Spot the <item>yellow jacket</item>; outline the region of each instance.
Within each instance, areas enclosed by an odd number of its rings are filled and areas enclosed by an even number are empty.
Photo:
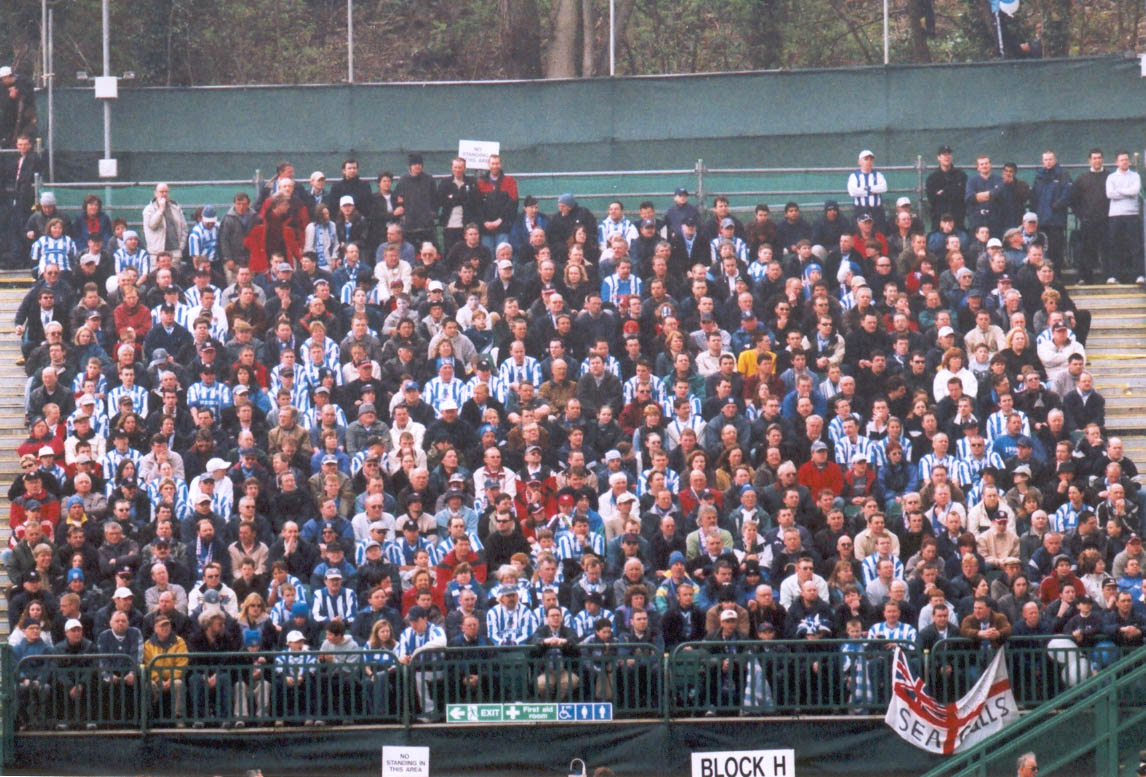
[[[164,659],[158,663],[151,673],[151,679],[153,683],[159,683],[165,680],[181,680],[183,671],[175,667],[185,667],[188,663],[187,653],[188,649],[186,643],[182,637],[176,636],[174,642],[167,648],[162,647],[152,639],[145,641],[143,648],[143,661],[146,668],[156,656],[173,655],[173,657]]]

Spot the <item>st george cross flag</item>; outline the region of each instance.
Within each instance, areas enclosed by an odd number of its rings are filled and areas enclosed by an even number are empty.
[[[967,694],[953,704],[941,704],[923,690],[925,680],[916,678],[901,649],[896,648],[893,669],[893,690],[885,721],[902,738],[923,750],[948,755],[970,746],[1003,728],[1018,718],[1018,708],[1013,695],[1003,648],[998,650],[990,664]]]

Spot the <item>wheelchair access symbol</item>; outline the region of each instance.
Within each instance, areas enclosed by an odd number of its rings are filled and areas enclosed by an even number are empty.
[[[613,717],[613,705],[609,703],[582,703],[576,704],[564,703],[558,705],[557,720],[563,722],[578,722],[611,721]]]

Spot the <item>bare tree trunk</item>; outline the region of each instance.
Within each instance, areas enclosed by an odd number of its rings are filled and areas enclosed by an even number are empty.
[[[580,0],[556,0],[553,30],[548,49],[545,78],[573,78],[577,76],[577,51],[576,42],[580,21]]]
[[[594,76],[594,60],[595,26],[592,0],[582,0],[581,4],[582,38],[582,77],[588,78]]]
[[[913,51],[913,63],[930,63],[932,60],[927,41],[927,36],[924,28],[923,19],[924,9],[921,0],[909,0],[908,4],[909,26]]]
[[[503,70],[506,76],[513,78],[538,78],[541,74],[540,29],[536,0],[498,0],[500,46]]]
[[[622,51],[626,46],[625,41],[626,31],[635,7],[635,0],[617,0],[615,12],[615,53],[618,60],[622,55]],[[608,42],[607,40],[598,53],[595,70],[603,74],[608,72]]]
[[[1050,57],[1064,57],[1069,55],[1071,23],[1072,19],[1072,5],[1071,0],[1052,0],[1044,5],[1044,18],[1043,33],[1044,55]]]

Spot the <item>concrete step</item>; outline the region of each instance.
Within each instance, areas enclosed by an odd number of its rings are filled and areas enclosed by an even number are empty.
[[[1092,316],[1092,332],[1115,330],[1120,331],[1141,331],[1146,332],[1146,304],[1140,308],[1108,309],[1098,313],[1096,310]]]
[[[1091,331],[1086,344],[1088,357],[1096,358],[1090,354],[1095,351],[1101,351],[1119,353],[1141,348],[1146,342],[1146,331],[1137,331],[1129,332],[1118,329],[1106,329],[1098,331]]]
[[[1131,296],[1135,294],[1143,297],[1143,290],[1135,284],[1115,284],[1109,285],[1103,284],[1072,285],[1067,287],[1071,297],[1094,297],[1117,296]]]

